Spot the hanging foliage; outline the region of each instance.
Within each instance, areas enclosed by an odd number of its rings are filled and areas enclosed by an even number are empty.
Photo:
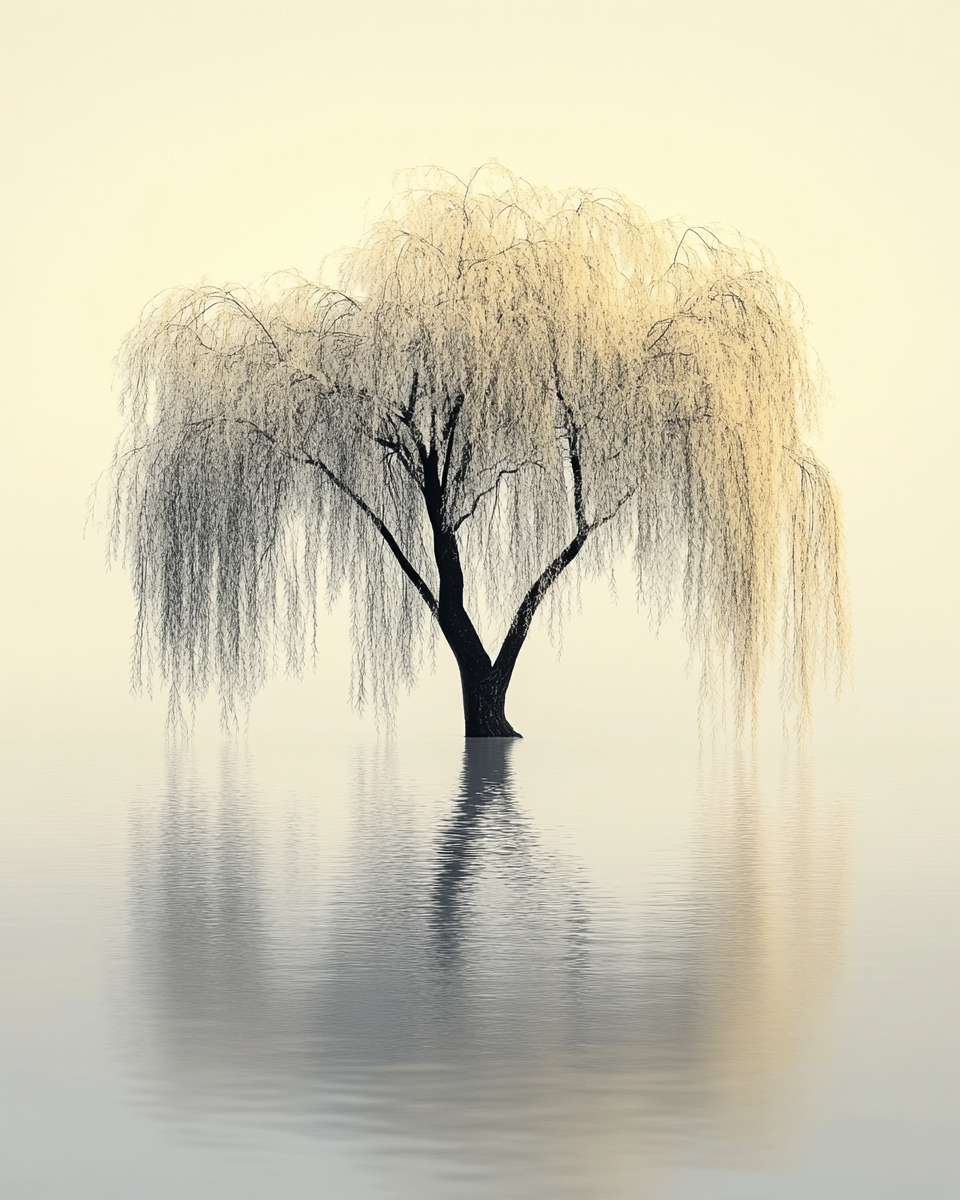
[[[805,338],[800,303],[765,251],[739,238],[650,219],[621,195],[604,192],[551,193],[489,166],[467,183],[437,170],[411,177],[391,209],[344,260],[338,287],[274,275],[255,291],[207,287],[170,291],[150,307],[123,346],[119,362],[125,425],[114,456],[113,547],[130,570],[138,606],[137,677],[156,668],[170,692],[173,717],[215,685],[228,715],[248,702],[280,660],[298,672],[314,639],[318,597],[350,596],[355,700],[389,714],[398,688],[415,682],[426,635],[439,632],[455,653],[463,681],[467,733],[512,733],[502,707],[517,655],[543,599],[629,555],[640,596],[656,622],[677,603],[691,648],[703,666],[704,703],[729,699],[739,727],[755,717],[765,661],[780,642],[783,700],[805,722],[816,675],[842,675],[848,638],[839,502],[833,481],[801,437],[816,421],[821,378]]]

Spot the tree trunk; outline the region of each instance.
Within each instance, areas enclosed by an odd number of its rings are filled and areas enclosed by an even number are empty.
[[[522,736],[511,726],[505,715],[505,699],[509,678],[505,681],[499,673],[491,669],[480,670],[461,664],[460,669],[464,712],[465,738],[517,738]]]
[[[460,670],[466,738],[521,738],[505,717],[505,697],[519,649],[530,621],[520,634],[514,634],[515,645],[507,664],[492,665],[475,626],[464,605],[464,578],[455,528],[448,524],[445,515],[446,461],[442,477],[439,468],[439,452],[435,445],[427,446],[420,444],[418,449],[423,478],[423,497],[433,531],[434,553],[439,582],[435,615],[441,631],[456,659]]]

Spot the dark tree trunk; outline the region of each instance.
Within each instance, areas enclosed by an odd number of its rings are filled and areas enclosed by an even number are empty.
[[[367,503],[320,460],[308,456],[301,460],[318,468],[361,509],[380,534],[403,571],[429,609],[457,661],[460,670],[466,739],[520,738],[505,716],[505,697],[518,656],[543,596],[579,553],[591,531],[612,518],[632,492],[609,514],[591,524],[587,521],[577,428],[558,388],[557,396],[566,413],[564,431],[568,443],[576,532],[571,541],[547,564],[527,591],[511,623],[495,662],[488,654],[464,603],[465,586],[456,530],[476,511],[481,498],[497,490],[500,480],[532,462],[512,466],[502,462],[492,484],[480,491],[471,506],[457,518],[456,495],[473,456],[468,442],[461,441],[459,466],[454,451],[459,415],[466,397],[462,391],[446,400],[453,405],[444,416],[433,410],[429,416],[429,433],[413,418],[418,399],[419,376],[414,370],[407,406],[386,418],[382,430],[373,440],[397,460],[421,492],[433,534],[433,551],[438,580],[436,596],[385,523]]]
[[[460,663],[460,669],[464,714],[465,738],[517,738],[522,736],[511,726],[505,715],[505,699],[509,680],[504,680],[499,672],[493,669],[475,669]]]
[[[464,605],[464,580],[455,531],[444,525],[442,493],[435,450],[423,453],[421,458],[425,482],[424,496],[434,533],[434,553],[439,579],[439,590],[436,615],[439,626],[458,663],[461,679],[466,738],[515,738],[520,736],[507,721],[504,710],[506,693],[512,673],[514,659],[507,668],[493,664]]]

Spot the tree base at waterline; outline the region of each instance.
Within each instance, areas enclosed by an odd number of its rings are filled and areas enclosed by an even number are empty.
[[[523,737],[511,725],[505,716],[505,688],[466,680],[462,680],[465,738],[519,738]]]

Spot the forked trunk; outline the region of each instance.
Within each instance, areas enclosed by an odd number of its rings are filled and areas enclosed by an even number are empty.
[[[464,712],[465,738],[522,737],[511,725],[505,716],[505,699],[509,680],[503,680],[495,670],[476,671],[461,665],[460,670]]]
[[[438,599],[433,610],[441,631],[458,664],[461,680],[466,738],[517,738],[522,736],[513,729],[505,716],[505,697],[515,663],[539,597],[526,603],[531,611],[519,625],[515,620],[494,665],[464,604],[464,578],[455,528],[447,523],[445,496],[447,459],[441,476],[439,454],[436,446],[420,446],[420,463],[423,474],[423,496],[434,533],[434,553],[439,581]]]

